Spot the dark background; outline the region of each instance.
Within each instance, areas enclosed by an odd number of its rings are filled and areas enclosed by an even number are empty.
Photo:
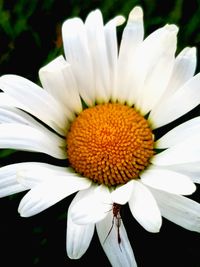
[[[139,5],[143,7],[144,13],[146,36],[157,28],[168,23],[175,23],[180,27],[177,52],[186,46],[195,46],[199,49],[200,37],[200,0],[192,0],[160,1],[156,0],[130,1],[115,0],[93,1],[46,0],[42,1],[36,0],[22,0],[16,1],[10,0],[6,1],[0,0],[0,74],[12,73],[23,76],[37,83],[39,68],[63,52],[60,30],[63,21],[69,17],[78,16],[84,19],[91,10],[98,8],[102,10],[105,22],[119,14],[127,15],[134,5]],[[70,266],[110,266],[95,234],[88,250],[80,260],[71,260],[67,258],[65,247],[66,233],[66,210],[73,197],[69,197],[40,214],[30,218],[21,218],[17,212],[18,204],[24,193],[20,193],[13,196],[0,199],[0,255],[2,267],[14,266],[55,266],[59,267]],[[163,267],[167,266],[174,267],[200,267],[200,234],[188,231],[164,219],[160,234],[151,234],[144,230],[131,216],[127,206],[122,211],[122,217],[128,233],[139,267]],[[0,150],[0,166],[23,160],[31,161],[39,157],[41,161],[45,161],[44,156],[35,154]],[[199,115],[199,106],[196,109],[185,116],[183,120]],[[200,203],[200,188],[190,197]],[[55,163],[53,159],[46,159],[51,163]],[[120,37],[123,26],[119,32]],[[199,72],[199,63],[197,69]]]

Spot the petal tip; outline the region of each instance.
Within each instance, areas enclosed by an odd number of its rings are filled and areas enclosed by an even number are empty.
[[[102,14],[100,9],[96,9],[92,11],[88,14],[88,15],[85,22],[90,22],[88,21],[92,22],[93,19],[99,20],[99,19],[103,20]]]
[[[177,34],[179,30],[178,26],[174,24],[166,24],[165,27],[165,29],[169,31],[169,33],[172,33]]]
[[[187,193],[183,195],[192,195],[196,190],[197,189],[195,184],[192,182],[191,181],[190,188],[188,185],[187,192]]]
[[[19,215],[22,217],[26,217],[21,206],[19,204],[18,211]]]
[[[185,53],[185,56],[191,58],[192,57],[196,57],[197,50],[196,47],[188,47],[185,49],[187,49]]]
[[[62,35],[64,36],[66,34],[69,36],[67,37],[72,36],[72,37],[74,36],[79,32],[81,31],[83,25],[83,21],[79,18],[78,18],[74,17],[76,18],[71,18],[66,20],[62,25]]]
[[[151,231],[153,233],[159,233],[160,231],[160,230],[162,223],[159,224],[161,225],[159,225],[153,229],[152,227]]]
[[[122,25],[125,21],[126,20],[124,16],[120,15],[115,18],[116,24],[118,26]]]
[[[133,21],[137,20],[141,20],[143,17],[143,11],[141,7],[139,6],[137,6],[133,8],[129,15],[129,20]]]

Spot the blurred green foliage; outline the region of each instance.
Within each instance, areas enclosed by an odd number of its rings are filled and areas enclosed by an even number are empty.
[[[77,0],[62,0],[58,1],[52,0],[41,1],[37,0],[21,0],[17,1],[11,0],[0,0],[0,74],[13,73],[22,75],[34,81],[37,81],[37,72],[40,67],[62,52],[62,48],[60,45],[60,30],[62,22],[69,17],[79,16],[84,20],[88,12],[96,8],[100,8],[103,13],[105,21],[118,14],[122,14],[127,17],[129,12],[133,6],[138,5],[142,6],[144,10],[146,34],[148,34],[158,27],[168,23],[176,23],[180,28],[178,48],[179,50],[186,46],[198,46],[200,41],[200,34],[199,30],[200,20],[200,0],[193,0],[187,1],[181,0],[169,1],[153,0],[132,0],[128,1],[112,0],[103,0],[105,1],[95,0],[91,1],[87,0],[83,1]]]

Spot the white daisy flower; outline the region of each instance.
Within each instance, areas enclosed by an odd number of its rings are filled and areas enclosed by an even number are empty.
[[[8,165],[0,168],[0,197],[31,189],[20,202],[19,213],[25,218],[43,211],[73,193],[77,193],[68,210],[67,231],[67,253],[70,258],[78,259],[86,252],[96,228],[102,246],[112,266],[137,266],[122,220],[120,211],[127,202],[134,217],[148,232],[159,232],[162,222],[162,216],[189,230],[200,232],[200,205],[182,195],[191,195],[195,190],[195,183],[199,183],[200,144],[199,140],[200,126],[200,116],[192,119],[174,128],[158,139],[154,134],[154,130],[175,120],[200,104],[199,74],[194,76],[196,64],[196,48],[185,48],[179,55],[175,57],[178,27],[174,25],[167,25],[155,31],[144,39],[143,14],[141,7],[135,7],[131,12],[124,30],[118,52],[116,28],[126,20],[121,16],[117,16],[104,25],[101,12],[97,10],[90,13],[84,22],[79,18],[73,18],[66,21],[62,29],[65,57],[60,56],[38,71],[43,88],[17,75],[5,75],[0,78],[0,88],[4,91],[0,95],[0,147],[45,153],[58,159],[66,159],[66,168],[39,162],[25,162]]]

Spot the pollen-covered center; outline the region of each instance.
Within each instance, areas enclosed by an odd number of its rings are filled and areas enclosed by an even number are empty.
[[[146,119],[142,116],[134,109],[125,105],[108,103],[95,106],[84,110],[80,114],[72,123],[67,136],[67,152],[69,161],[72,167],[80,174],[91,179],[95,182],[102,184],[111,185],[123,184],[131,179],[138,178],[140,172],[148,166],[150,157],[153,155],[153,135]]]

